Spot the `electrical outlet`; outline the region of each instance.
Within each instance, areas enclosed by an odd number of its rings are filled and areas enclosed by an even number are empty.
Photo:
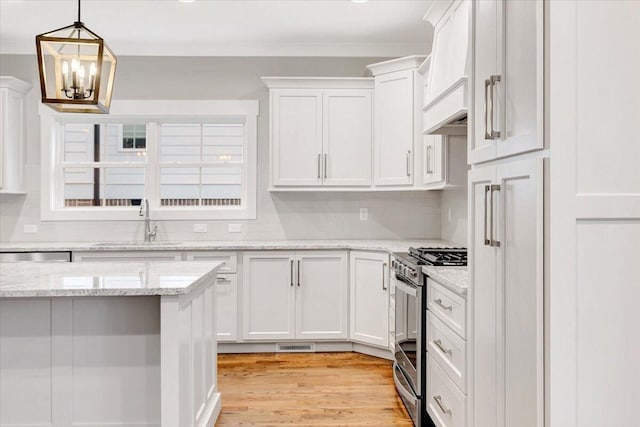
[[[363,221],[367,221],[368,219],[368,208],[360,208],[360,220]]]
[[[228,224],[228,232],[231,233],[239,233],[242,231],[242,227],[241,224]]]
[[[28,225],[23,225],[23,232],[26,233],[37,233],[38,229],[38,226],[35,224],[26,224]]]
[[[194,233],[207,233],[208,229],[208,228],[207,224],[194,224],[193,229]]]

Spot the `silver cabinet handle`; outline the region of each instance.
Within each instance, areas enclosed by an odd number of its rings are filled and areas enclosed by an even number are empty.
[[[386,291],[387,289],[387,287],[385,285],[385,270],[387,266],[387,263],[383,263],[382,268],[382,290]]]
[[[427,148],[427,173],[433,173],[432,162],[433,159],[431,154],[433,146],[429,145]]]
[[[490,114],[490,126],[489,139],[497,139],[501,137],[501,133],[494,130],[494,93],[495,83],[501,81],[501,75],[491,75],[489,80],[490,82],[489,92],[490,94],[490,107],[491,105]]]
[[[433,301],[442,308],[449,311],[452,311],[453,306],[449,305],[449,306],[443,304],[443,302],[441,299],[437,299]]]
[[[326,154],[324,154],[324,178],[327,179],[327,171],[328,155]]]
[[[452,350],[450,349],[445,349],[442,344],[442,342],[440,339],[436,339],[438,340],[433,341],[434,344],[442,353],[452,355]]]
[[[495,191],[500,191],[500,185],[490,185],[490,203],[491,207],[490,214],[490,246],[495,247],[500,247],[500,242],[494,239],[494,202],[493,195]]]
[[[452,413],[452,411],[444,406],[442,402],[442,397],[439,395],[433,397],[434,400],[440,409],[444,414],[451,415]]]
[[[300,269],[301,264],[299,259],[297,262],[297,286],[300,287],[300,273],[301,267]]]
[[[321,178],[321,167],[322,157],[320,153],[319,153],[317,157],[317,179],[320,180]]]
[[[221,276],[217,276],[216,284],[217,283],[231,283],[231,280],[226,278],[227,277]]]
[[[410,177],[411,175],[410,167],[411,155],[411,150],[407,151],[407,176]]]
[[[485,79],[484,82],[484,138],[487,139],[492,139],[490,132],[489,134],[487,123],[488,125],[488,96],[487,96],[491,83],[489,79]]]
[[[487,195],[490,191],[491,186],[489,185],[485,185],[484,190],[484,245],[488,247],[491,243],[491,241],[488,237],[487,230],[488,208],[488,204],[487,203],[488,199]]]
[[[294,262],[292,259],[290,262],[290,278],[291,284],[290,284],[293,288],[294,284],[294,271],[293,273],[294,267]]]

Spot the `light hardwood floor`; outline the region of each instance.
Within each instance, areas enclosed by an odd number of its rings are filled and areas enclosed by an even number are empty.
[[[219,389],[222,394],[222,411],[216,426],[381,426],[413,426],[410,419],[394,388],[391,362],[357,353],[264,353],[260,354],[222,354],[218,356]]]

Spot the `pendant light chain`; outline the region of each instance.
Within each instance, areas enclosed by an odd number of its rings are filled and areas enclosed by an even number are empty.
[[[78,0],[78,17],[77,22],[81,22],[81,0]]]

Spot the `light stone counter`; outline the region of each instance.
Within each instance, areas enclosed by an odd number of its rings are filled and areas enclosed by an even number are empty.
[[[423,266],[422,269],[423,273],[452,291],[466,297],[468,285],[468,272],[467,267],[447,267]]]
[[[180,251],[199,250],[241,251],[248,250],[329,250],[336,249],[396,252],[405,252],[411,247],[451,247],[457,245],[441,240],[415,239],[417,240],[299,240],[253,241],[200,241],[178,242],[161,242],[146,243],[138,242],[101,242],[97,243],[85,242],[57,243],[0,243],[0,252],[27,252],[50,251],[91,251],[176,250]]]
[[[49,297],[70,297],[83,296],[96,297],[101,296],[184,295],[199,287],[203,283],[213,281],[217,270],[223,263],[217,262],[160,262],[82,263],[68,263],[53,262],[49,263],[0,263],[0,298]]]

